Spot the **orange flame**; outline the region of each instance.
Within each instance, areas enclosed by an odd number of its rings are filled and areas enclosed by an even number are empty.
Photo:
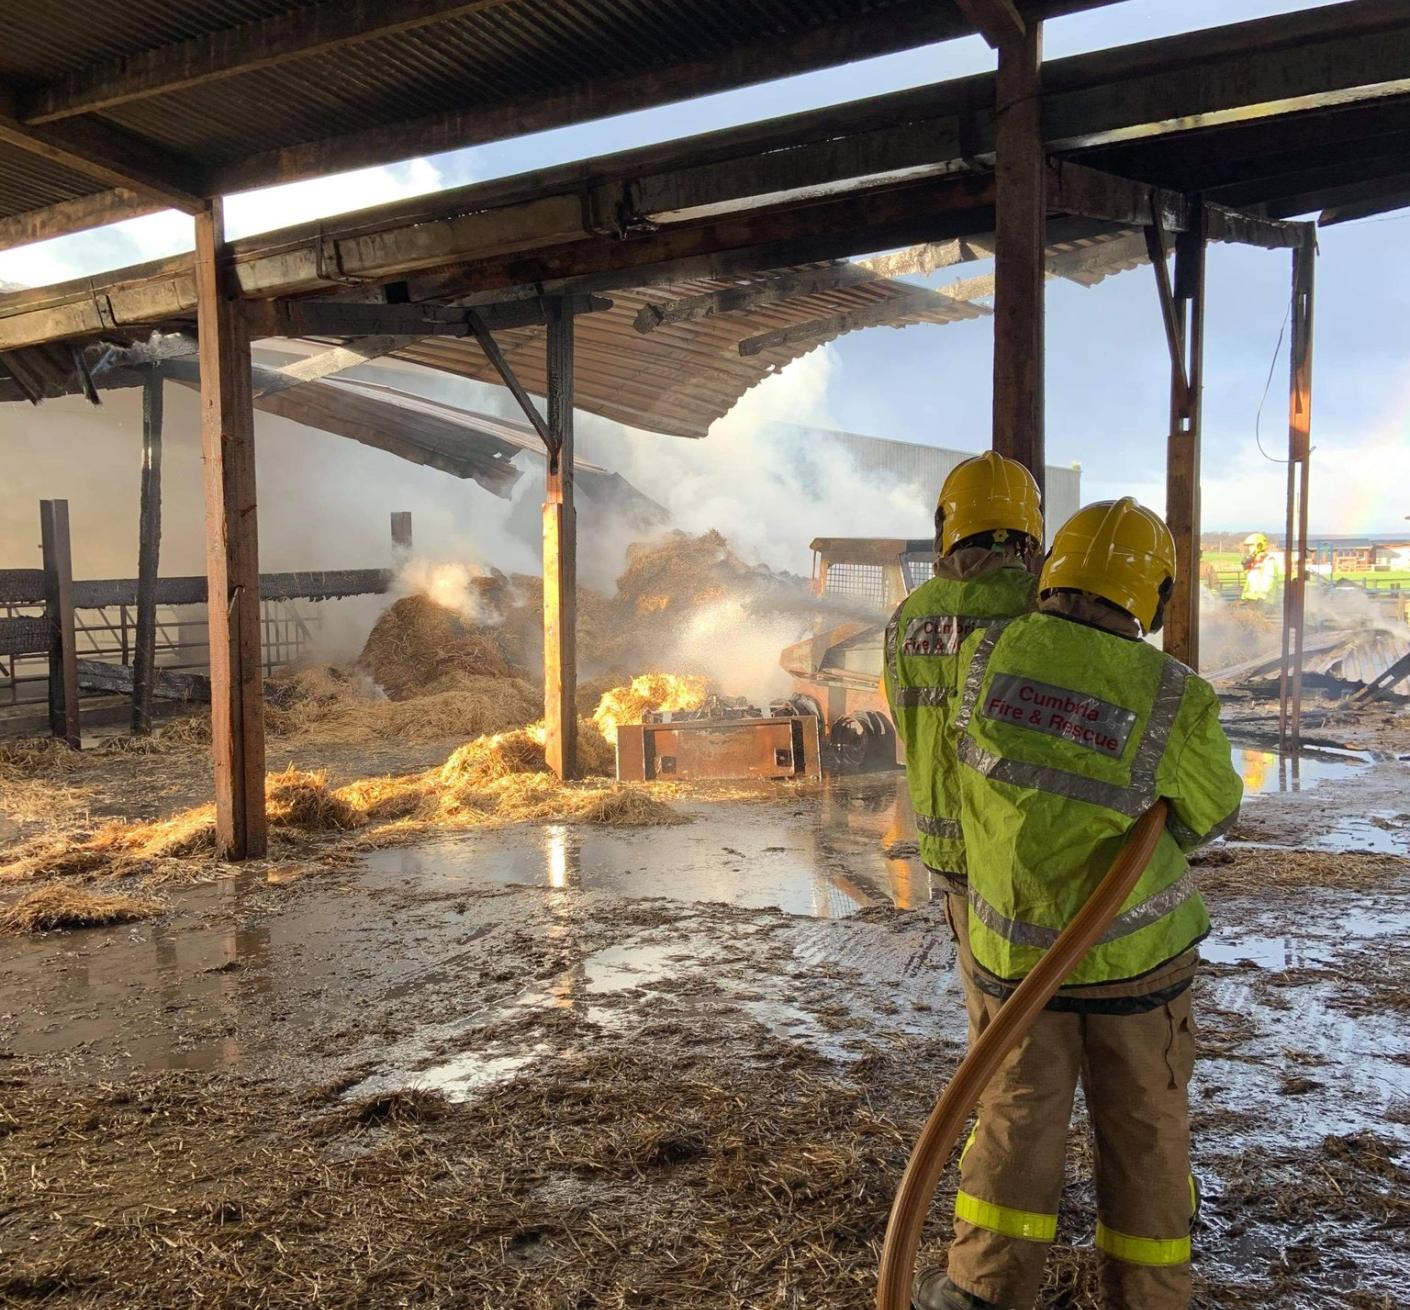
[[[664,673],[650,673],[635,677],[629,685],[612,689],[603,695],[592,717],[608,743],[616,743],[618,725],[639,723],[646,712],[696,709],[704,702],[708,689],[707,679],[692,675],[675,675]]]

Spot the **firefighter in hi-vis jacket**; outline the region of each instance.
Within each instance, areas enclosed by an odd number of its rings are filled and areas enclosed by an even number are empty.
[[[1176,571],[1173,541],[1163,520],[1130,498],[1086,506],[1058,531],[1039,581],[1038,612],[990,627],[966,640],[954,720],[974,981],[990,1018],[1090,896],[1138,818],[1159,797],[1171,813],[1154,857],[1113,923],[1004,1062],[980,1099],[976,1125],[964,1150],[947,1273],[931,1270],[917,1277],[914,1303],[923,1310],[1030,1310],[1039,1292],[1048,1246],[1056,1236],[1069,1121],[1079,1077],[1092,1121],[1098,1214],[1096,1233],[1107,1310],[1186,1310],[1190,1297],[1191,1230],[1197,1192],[1190,1172],[1187,1091],[1195,1054],[1189,990],[1209,921],[1185,854],[1222,831],[1237,814],[1242,791],[1211,686],[1142,637],[1159,627]]]
[[[954,688],[961,645],[967,636],[995,620],[1017,616],[1033,609],[1043,527],[1038,486],[1026,467],[991,451],[957,465],[945,479],[936,505],[936,575],[913,590],[896,611],[887,630],[884,680],[895,728],[906,750],[908,783],[915,816],[920,856],[934,883],[945,891],[973,1041],[984,1011],[973,985],[967,941],[964,845],[960,836],[958,780],[953,766],[942,766],[941,755],[953,753]]]

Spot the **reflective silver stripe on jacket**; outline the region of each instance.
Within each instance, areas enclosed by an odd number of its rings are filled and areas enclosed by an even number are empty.
[[[995,622],[980,641],[966,673],[962,689],[962,704],[955,721],[955,729],[961,731],[966,728],[972,717],[975,704],[995,645],[1011,620],[1003,619]]]
[[[1144,798],[1140,807],[1142,811],[1155,800],[1155,777],[1181,704],[1190,670],[1178,661],[1170,659],[1165,661],[1160,680],[1143,735],[1132,763],[1132,788],[1138,790]]]
[[[1213,841],[1227,833],[1236,821],[1240,812],[1240,807],[1236,805],[1228,815],[1217,823],[1206,834],[1200,834],[1181,821],[1172,810],[1165,825],[1184,850],[1189,851]]]
[[[960,824],[956,821],[936,816],[926,815],[917,813],[915,817],[917,831],[926,836],[957,840],[962,838],[962,830]]]
[[[1116,917],[1097,943],[1104,944],[1132,934],[1155,923],[1181,907],[1195,894],[1193,876],[1188,873],[1179,880]],[[1061,930],[1005,916],[982,897],[971,883],[969,890],[970,911],[989,929],[1017,946],[1048,949],[1057,941]]]
[[[1181,704],[1190,670],[1171,658],[1164,663],[1154,700],[1131,766],[1131,782],[1127,785],[1104,781],[1052,766],[1031,764],[1007,758],[984,749],[966,735],[959,740],[959,760],[992,779],[1098,805],[1134,818],[1143,813],[1156,799],[1156,775]],[[962,706],[956,717],[956,728],[962,732],[970,723],[1000,630],[997,626],[982,639],[965,677]]]
[[[1032,764],[1007,758],[986,750],[968,736],[962,736],[958,744],[958,757],[961,762],[992,780],[1102,806],[1132,817],[1138,817],[1148,806],[1127,786],[1091,778],[1054,767]]]
[[[909,686],[896,688],[894,692],[894,704],[898,707],[937,706],[944,703],[951,695],[950,687],[927,685],[925,686]]]
[[[897,639],[901,610],[904,605],[904,601],[894,613],[885,630],[885,659],[892,672],[893,683],[899,684],[900,675],[899,668],[899,647]]]

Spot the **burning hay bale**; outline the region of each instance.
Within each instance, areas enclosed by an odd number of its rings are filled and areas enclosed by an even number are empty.
[[[54,930],[107,925],[136,921],[160,914],[164,908],[161,902],[151,898],[122,894],[97,893],[52,883],[28,893],[0,912],[0,932],[32,934]]]
[[[545,729],[541,723],[528,727],[477,738],[456,750],[441,768],[439,778],[441,785],[452,792],[487,785],[511,774],[546,773],[548,769],[545,752]]]
[[[704,701],[710,686],[705,678],[691,675],[674,675],[663,673],[649,673],[633,678],[628,685],[612,689],[603,695],[592,718],[606,741],[615,745],[618,725],[640,723],[645,712],[688,710],[698,708]]]
[[[650,542],[637,543],[628,548],[626,569],[617,581],[618,603],[625,612],[641,616],[656,615],[677,617],[682,611],[719,601],[731,592],[758,580],[761,574],[738,559],[721,533],[712,530],[695,537],[677,531]]]
[[[456,612],[421,594],[400,598],[380,617],[367,638],[358,664],[393,701],[411,698],[448,674],[474,674],[501,678],[511,673],[511,663],[492,628],[469,626]]]
[[[267,814],[271,823],[309,831],[348,830],[361,826],[366,817],[342,795],[328,789],[325,773],[300,772],[291,765],[281,773],[269,776],[266,781]]]

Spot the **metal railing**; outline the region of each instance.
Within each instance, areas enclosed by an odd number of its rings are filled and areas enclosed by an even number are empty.
[[[205,606],[159,605],[156,610],[155,667],[174,672],[207,672],[210,664]],[[135,607],[124,604],[98,608],[74,608],[75,641],[77,657],[130,666],[135,638]],[[302,613],[294,601],[281,599],[261,601],[263,667],[266,675],[299,660],[314,642],[322,615]],[[0,706],[45,702],[48,690],[48,656],[44,654],[0,656]],[[2,605],[0,617],[43,617],[43,606]]]

